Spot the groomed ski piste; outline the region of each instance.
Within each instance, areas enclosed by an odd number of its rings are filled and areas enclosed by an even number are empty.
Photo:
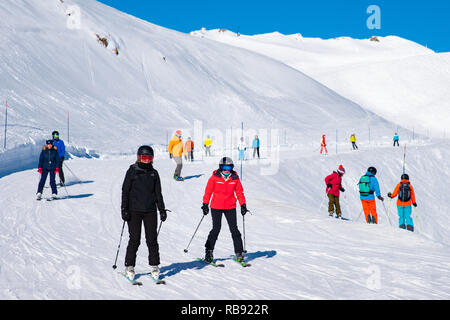
[[[144,22],[93,1],[38,2],[1,2],[1,26],[9,31],[1,45],[0,61],[6,76],[0,78],[0,96],[9,96],[8,148],[0,153],[1,224],[0,229],[0,299],[165,299],[446,299],[450,298],[450,209],[446,191],[450,175],[450,142],[413,134],[400,126],[403,120],[396,117],[384,118],[345,98],[297,70],[269,57],[206,39],[199,39]],[[244,269],[233,260],[232,242],[225,220],[213,255],[224,268],[215,268],[196,260],[204,255],[204,244],[211,227],[211,216],[205,218],[187,253],[183,252],[202,216],[202,198],[206,183],[222,156],[232,156],[240,175],[240,165],[235,152],[215,150],[212,158],[202,157],[201,140],[208,132],[217,137],[233,126],[233,147],[237,144],[242,120],[247,139],[268,129],[268,136],[262,140],[261,160],[252,160],[250,149],[242,166],[242,180],[250,214],[245,216],[247,260],[252,266]],[[122,240],[117,269],[112,269],[123,223],[120,213],[121,187],[127,169],[136,159],[135,152],[140,144],[152,144],[156,152],[154,166],[160,173],[166,207],[171,210],[159,236],[161,278],[168,284],[158,287],[148,275],[147,250],[144,236],[139,249],[136,270],[141,286],[133,286],[121,276],[127,240],[127,228]],[[52,130],[58,129],[65,141],[66,111],[71,115],[71,140],[67,147],[69,159],[65,162],[66,188],[58,188],[59,199],[50,202],[34,200],[39,177],[36,167],[41,146]],[[412,212],[417,232],[412,233],[398,228],[395,201],[388,202],[386,194],[392,192],[402,173],[403,147],[406,142],[406,170],[416,191],[418,208]],[[357,182],[370,166],[375,166],[386,208],[377,200],[379,225],[367,225],[362,217]],[[190,135],[198,142],[194,163],[184,163],[182,183],[173,180],[174,163],[169,157],[164,146],[167,133],[170,137],[177,128],[183,130],[183,139]],[[340,163],[346,168],[341,204],[346,221],[328,217],[324,180]],[[80,30],[66,28],[67,10],[76,4],[84,15]],[[108,37],[119,52],[118,57],[97,42],[95,32]],[[320,136],[327,133],[328,155],[319,155]],[[348,137],[355,130],[360,150],[352,151]],[[400,128],[400,148],[392,148],[392,134]],[[202,121],[201,137],[195,134],[194,120]],[[271,129],[279,129],[279,140],[272,140]],[[239,229],[243,233],[242,217],[238,215]],[[45,188],[44,197],[50,196],[50,189]]]

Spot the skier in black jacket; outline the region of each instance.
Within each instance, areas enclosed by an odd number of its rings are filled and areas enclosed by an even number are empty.
[[[167,217],[166,211],[161,190],[161,181],[158,173],[153,167],[153,163],[154,153],[152,148],[148,146],[142,146],[138,150],[136,163],[130,166],[126,174],[122,189],[122,203],[121,207],[122,215],[122,219],[128,223],[129,235],[129,241],[125,258],[126,276],[133,281],[135,275],[134,266],[135,268],[137,250],[140,244],[142,223],[144,224],[146,240],[149,252],[149,262],[151,275],[155,278],[158,278],[160,273],[158,265],[160,264],[159,247],[157,240],[157,208],[159,211],[161,221],[165,221]]]
[[[50,185],[52,190],[52,194],[51,199],[55,199],[57,195],[57,189],[55,179],[56,173],[57,175],[59,171],[59,167],[60,159],[56,146],[53,146],[52,140],[47,140],[45,145],[42,150],[40,155],[38,167],[38,171],[41,175],[40,181],[38,187],[37,196],[37,200],[41,200],[43,189],[48,175],[50,174]]]

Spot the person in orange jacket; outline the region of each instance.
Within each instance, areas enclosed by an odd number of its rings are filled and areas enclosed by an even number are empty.
[[[187,157],[186,160],[190,161],[194,161],[194,155],[193,157],[194,147],[194,143],[191,139],[191,137],[188,137],[188,139],[185,145],[185,149],[187,153]]]
[[[175,171],[174,175],[174,179],[177,181],[181,181],[185,180],[181,177],[182,163],[182,155],[186,155],[186,153],[182,139],[182,132],[179,130],[177,130],[174,136],[169,143],[168,150],[169,153],[171,158],[173,158],[177,165]]]
[[[322,152],[325,151],[326,156],[328,153],[326,146],[325,135],[322,136],[321,147],[320,154],[324,153]]]
[[[399,218],[399,227],[403,229],[414,232],[414,227],[413,220],[411,216],[412,211],[411,204],[415,207],[417,206],[414,189],[409,180],[409,176],[406,174],[401,175],[401,181],[397,185],[392,193],[388,193],[388,198],[394,198],[398,196],[397,202],[397,206]]]

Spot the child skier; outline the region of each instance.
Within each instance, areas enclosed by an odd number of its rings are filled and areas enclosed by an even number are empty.
[[[239,160],[245,160],[245,152],[247,148],[247,146],[244,140],[244,137],[241,137],[237,148],[239,153]]]
[[[330,175],[325,178],[325,183],[327,187],[326,192],[329,199],[329,206],[328,211],[330,216],[333,217],[334,212],[336,212],[336,218],[340,219],[342,215],[339,201],[340,191],[345,193],[345,189],[342,186],[342,177],[345,173],[344,167],[340,164],[339,168]]]
[[[225,215],[233,239],[234,249],[238,262],[243,262],[243,245],[241,235],[237,226],[236,200],[238,200],[241,206],[241,214],[244,216],[248,211],[246,205],[246,201],[242,185],[237,173],[233,171],[234,167],[232,159],[225,157],[220,161],[218,170],[214,171],[206,187],[204,196],[202,209],[205,216],[209,213],[209,204],[211,199],[211,211],[213,226],[205,245],[205,262],[213,262],[213,252],[221,227],[222,215]]]
[[[325,155],[328,155],[328,150],[327,152],[326,144],[325,135],[323,135],[322,138],[321,145],[320,154],[324,153],[322,152],[325,151]]]
[[[369,167],[365,175],[360,178],[359,185],[360,199],[361,199],[363,210],[365,214],[367,224],[368,223],[372,223],[377,224],[378,222],[375,198],[374,193],[380,201],[384,201],[384,199],[381,195],[378,181],[375,176],[377,172],[377,169],[373,167]]]
[[[37,195],[37,200],[41,200],[44,186],[48,175],[50,174],[50,184],[52,191],[52,195],[50,199],[53,200],[57,197],[57,189],[55,179],[56,174],[58,174],[59,170],[60,158],[56,146],[53,146],[52,140],[47,140],[45,145],[42,150],[40,155],[38,167],[38,171],[41,175],[40,181],[38,186]]]
[[[60,159],[59,170],[60,186],[64,186],[65,182],[65,179],[63,169],[63,163],[65,156],[65,146],[64,141],[59,138],[59,132],[57,131],[53,131],[52,133],[53,141],[53,145],[58,148],[57,149]]]
[[[406,174],[401,175],[401,181],[397,185],[392,193],[388,193],[388,198],[394,198],[398,196],[397,202],[397,206],[399,218],[399,228],[406,229],[410,231],[414,232],[414,225],[411,216],[412,211],[411,204],[415,207],[417,206],[414,189],[409,180],[409,176]]]
[[[147,246],[149,251],[148,261],[150,266],[150,271],[153,278],[158,278],[160,273],[158,265],[160,264],[159,247],[157,240],[157,208],[159,211],[161,221],[165,221],[167,217],[161,189],[161,184],[159,174],[153,167],[154,152],[152,148],[148,146],[142,146],[138,149],[137,156],[137,162],[129,167],[122,186],[122,201],[121,205],[122,219],[128,223],[129,239],[125,260],[125,274],[130,280],[134,279],[135,273],[134,269],[136,262],[136,256],[138,248],[140,244],[142,223],[144,224],[145,233]]]

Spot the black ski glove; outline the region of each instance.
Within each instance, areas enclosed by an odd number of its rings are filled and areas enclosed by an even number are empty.
[[[416,207],[417,207],[417,203],[413,203],[413,206]]]
[[[241,212],[242,216],[245,216],[246,213],[250,211],[247,210],[246,204],[242,204],[244,205],[241,205]]]
[[[203,210],[203,214],[206,215],[208,215],[209,211],[209,207],[208,204],[204,203],[201,208]]]
[[[392,198],[391,195],[392,197],[392,193],[390,192],[386,195],[390,198]]]
[[[377,197],[377,198],[383,202],[384,202],[384,199],[381,195]]]
[[[345,192],[345,189],[342,187],[340,187],[340,191],[343,192]]]
[[[123,208],[121,212],[122,218],[123,220],[127,222],[131,220],[131,216],[129,212],[127,211],[129,210],[124,209]]]
[[[162,222],[165,222],[167,218],[167,210],[164,209],[160,211],[160,218]]]
[[[62,159],[61,160],[63,161],[64,160],[64,156],[60,158]]]
[[[327,188],[331,189],[332,188],[332,184],[327,184]]]

